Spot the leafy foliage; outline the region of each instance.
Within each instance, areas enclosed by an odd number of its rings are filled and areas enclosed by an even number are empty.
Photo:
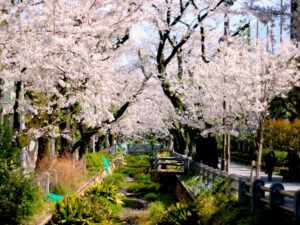
[[[287,150],[291,147],[292,147],[298,151],[300,151],[300,119],[296,119],[291,123],[292,122],[287,122],[284,120],[278,120],[273,123],[271,120],[266,121],[264,135],[265,136],[264,140],[267,146],[271,147],[275,150],[280,150],[282,151]]]
[[[155,224],[160,225],[184,225],[197,224],[197,218],[196,214],[192,211],[193,206],[192,205],[188,205],[177,203],[175,204],[177,205],[173,205],[167,209],[168,210],[162,212],[161,217],[160,215]]]
[[[116,222],[120,222],[120,219],[116,213],[110,208],[109,204],[105,201],[97,201],[97,204],[95,204],[87,198],[80,197],[76,196],[69,197],[61,201],[57,202],[56,206],[52,219],[48,224],[65,224],[69,225],[78,224],[104,223],[111,224],[115,224]]]
[[[25,220],[30,218],[34,214],[38,208],[41,202],[41,197],[39,189],[34,183],[32,179],[24,175],[23,171],[14,165],[9,165],[5,163],[0,162],[0,220],[6,224],[20,224]]]
[[[88,197],[93,200],[97,200],[102,198],[106,198],[107,199],[113,203],[117,205],[121,205],[123,204],[121,200],[120,201],[121,194],[118,189],[118,187],[110,183],[107,183],[105,182],[101,184],[97,184],[93,186],[92,186],[86,191],[85,196]]]
[[[9,128],[4,126],[0,126],[0,221],[6,224],[20,224],[25,220],[31,217],[36,211],[41,202],[40,196],[40,192],[38,188],[30,177],[24,175],[23,170],[17,166],[17,158],[20,153],[20,149],[13,146],[12,141],[11,142],[13,133]]]
[[[151,155],[150,155],[146,158],[145,159],[145,160],[147,164],[145,169],[145,173],[150,173],[152,169],[153,171],[155,168],[154,169],[155,163],[155,155],[153,154]]]
[[[8,126],[4,126],[0,125],[0,161],[5,161],[9,162],[12,161],[15,163],[17,162],[17,158],[21,151],[21,149],[14,146],[13,147],[12,140],[13,132],[10,130]]]
[[[88,153],[83,156],[86,160],[87,168],[89,169],[93,172],[100,172],[102,171],[104,166],[102,157],[106,157],[109,161],[112,157],[109,153],[105,152],[100,152],[96,153]]]

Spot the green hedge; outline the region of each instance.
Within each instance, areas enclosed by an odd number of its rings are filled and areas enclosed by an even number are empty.
[[[85,158],[86,158],[86,162],[87,168],[93,172],[95,172],[97,173],[102,171],[104,167],[104,166],[103,162],[102,157],[104,157],[110,161],[111,161],[113,157],[110,153],[104,152],[99,152],[95,153],[88,153],[82,156]]]
[[[249,153],[234,151],[231,152],[232,160],[245,163],[250,165],[250,163],[253,159],[254,160],[256,161],[257,157],[255,153]],[[286,151],[281,151],[275,150],[276,163],[275,166],[277,167],[281,167],[285,166],[285,162],[288,152]],[[269,149],[267,148],[263,150],[262,160],[264,161],[265,154],[266,155],[269,151]]]

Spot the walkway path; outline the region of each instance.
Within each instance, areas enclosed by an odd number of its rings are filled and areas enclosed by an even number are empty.
[[[267,174],[265,172],[261,172],[261,178],[265,183],[265,187],[269,187],[274,183],[281,183],[283,184],[285,191],[287,191],[291,193],[295,193],[296,191],[300,190],[300,183],[294,182],[286,182],[282,183],[282,177],[283,176],[275,175],[272,176],[272,180],[270,183],[267,178]],[[237,162],[231,162],[230,165],[229,174],[235,174],[243,176],[250,177],[251,167]],[[293,199],[289,198],[285,198],[285,206],[286,206],[292,209],[294,208],[294,203]],[[269,199],[269,192],[266,192],[265,195],[266,198]],[[255,171],[253,175],[255,176]]]
[[[251,167],[235,162],[231,162],[230,165],[229,174],[236,174],[238,175],[250,177],[250,175]],[[282,183],[282,176],[277,175],[273,175],[272,177],[272,181],[270,183],[267,178],[267,174],[263,172],[261,172],[261,179],[265,182],[265,186],[268,187],[269,187],[274,183]],[[300,183],[294,182],[284,182],[283,184],[286,191],[292,192],[293,193],[300,189]],[[254,174],[255,176],[255,171]]]

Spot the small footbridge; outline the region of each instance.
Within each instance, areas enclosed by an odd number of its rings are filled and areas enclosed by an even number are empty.
[[[162,157],[157,155],[155,158],[155,172],[158,173],[165,173],[180,174],[187,173],[189,168],[188,167],[189,163],[189,159],[187,156],[186,158],[175,156],[166,157]]]

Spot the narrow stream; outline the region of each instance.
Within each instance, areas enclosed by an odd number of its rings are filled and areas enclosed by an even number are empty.
[[[132,225],[136,223],[129,218],[133,218],[135,217],[140,213],[148,208],[148,202],[139,195],[135,193],[129,192],[128,191],[128,186],[127,186],[119,188],[122,195],[122,197],[126,197],[128,199],[127,200],[123,200],[125,209],[122,211],[121,211],[119,215],[126,221],[126,225]],[[134,182],[134,178],[127,177],[122,180],[126,183],[130,183]],[[129,201],[130,198],[131,201]]]
[[[123,208],[119,213],[119,216],[124,220],[126,225],[149,225],[153,224],[153,220],[155,216],[168,207],[178,201],[174,193],[169,191],[166,185],[159,183],[151,181],[149,170],[146,169],[150,167],[147,163],[147,156],[133,156],[127,155],[123,157],[127,166],[117,169],[116,173],[122,174],[122,183],[120,186],[121,197],[121,201],[124,203]]]

